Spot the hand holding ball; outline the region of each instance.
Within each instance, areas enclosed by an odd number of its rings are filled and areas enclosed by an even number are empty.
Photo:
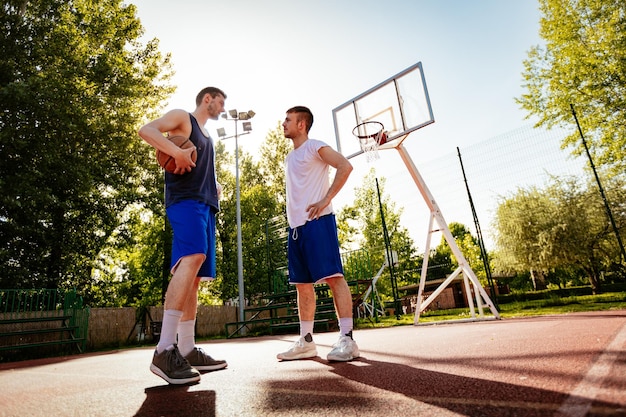
[[[157,149],[156,154],[157,161],[162,168],[166,171],[172,173],[176,170],[176,162],[174,157],[167,154]],[[191,155],[191,160],[195,163],[197,159],[197,152],[194,145],[191,140],[185,137],[181,136],[172,136],[167,138],[169,140],[177,146],[183,149],[194,148],[194,149]]]

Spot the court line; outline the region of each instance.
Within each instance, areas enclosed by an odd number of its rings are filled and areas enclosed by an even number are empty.
[[[626,324],[625,324],[600,356],[575,388],[571,391],[569,396],[557,411],[554,417],[584,417],[591,409],[591,405],[601,390],[603,382],[609,373],[613,364],[616,360],[619,352],[623,350],[623,348],[626,343]]]

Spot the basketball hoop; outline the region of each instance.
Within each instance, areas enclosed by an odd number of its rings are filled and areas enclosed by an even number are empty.
[[[387,135],[384,130],[384,126],[382,123],[375,121],[367,121],[356,126],[352,131],[353,135],[357,137],[359,141],[361,149],[366,155],[367,159],[367,163],[379,159],[378,149],[380,145],[383,145],[387,140]]]

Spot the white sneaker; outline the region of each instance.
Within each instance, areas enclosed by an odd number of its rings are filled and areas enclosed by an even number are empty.
[[[287,351],[277,354],[277,360],[294,360],[310,358],[317,356],[316,346],[314,342],[310,333],[307,334],[307,335],[298,339]]]
[[[329,352],[327,356],[327,360],[332,361],[350,361],[359,357],[360,353],[358,347],[356,343],[352,338],[352,331],[348,335],[344,335],[340,336],[339,340],[333,345],[333,349]]]

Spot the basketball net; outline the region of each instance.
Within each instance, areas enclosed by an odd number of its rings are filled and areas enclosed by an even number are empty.
[[[361,149],[364,153],[366,155],[366,159],[368,163],[374,162],[380,158],[378,151],[378,141],[376,137],[369,136],[371,137],[359,138],[360,145]]]
[[[366,156],[367,163],[370,163],[379,159],[380,157],[378,152],[379,146],[386,141],[386,137],[383,124],[379,122],[369,121],[360,124],[354,128],[353,133],[358,139],[361,149]]]

